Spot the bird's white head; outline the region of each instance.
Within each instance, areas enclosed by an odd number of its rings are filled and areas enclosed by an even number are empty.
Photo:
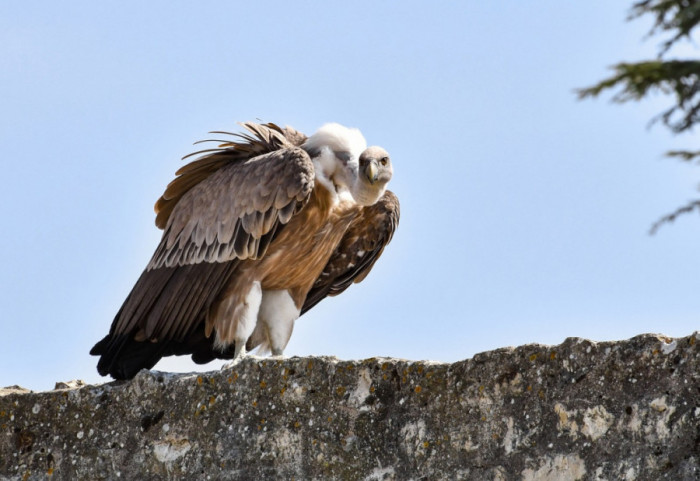
[[[352,194],[356,202],[361,205],[372,205],[382,197],[393,174],[393,169],[389,155],[387,151],[381,147],[377,146],[371,146],[363,151],[359,158],[359,171],[352,190]]]
[[[316,133],[309,137],[302,146],[309,154],[315,165],[315,181],[319,182],[331,192],[338,196],[345,192],[349,193],[357,204],[364,205],[372,205],[382,196],[392,175],[392,169],[389,157],[386,151],[380,147],[367,147],[366,141],[358,129],[345,127],[336,123],[330,123],[322,126]]]

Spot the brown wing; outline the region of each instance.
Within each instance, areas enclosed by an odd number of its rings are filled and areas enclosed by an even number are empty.
[[[349,227],[340,243],[309,293],[301,310],[301,314],[306,312],[327,296],[334,296],[342,292],[352,284],[360,282],[368,275],[374,264],[390,241],[398,225],[400,213],[398,198],[391,191],[387,191],[380,200],[371,206],[362,208]]]
[[[148,266],[149,270],[158,268],[206,262],[224,262],[235,259],[259,258],[263,256],[278,226],[286,224],[305,204],[313,190],[314,174],[313,163],[305,151],[295,146],[258,156],[241,163],[231,163],[215,172],[185,193],[171,212],[166,225],[162,240]]]
[[[203,337],[203,322],[208,308],[235,272],[239,259],[260,257],[281,227],[306,203],[313,188],[314,171],[312,162],[304,151],[290,144],[285,148],[247,159],[238,157],[230,151],[213,154],[221,156],[230,154],[227,162],[205,176],[195,185],[185,188],[170,199],[179,199],[169,210],[163,237],[148,267],[138,280],[113,322],[108,335],[93,347],[91,354],[101,355],[97,371],[118,378],[131,378],[141,368],[151,368],[163,355],[191,353],[203,359],[211,355],[211,340]],[[187,171],[178,178],[187,180]],[[207,163],[207,157],[195,162]]]
[[[203,263],[177,267],[161,268],[143,272],[112,323],[109,334],[93,347],[89,354],[101,356],[97,368],[101,375],[109,374],[116,379],[127,379],[133,377],[142,368],[150,369],[164,356],[175,354],[189,354],[212,357],[211,339],[205,339],[203,327],[207,308],[213,303],[222,287],[235,272],[238,260],[225,263]]]
[[[289,147],[301,145],[306,139],[305,135],[290,127],[282,129],[273,123],[261,124],[247,122],[242,124],[252,135],[247,134],[216,131],[210,133],[233,137],[231,139],[221,140],[213,139],[200,141],[195,144],[210,142],[220,144],[215,148],[206,149],[185,156],[182,160],[201,154],[206,154],[182,167],[176,172],[176,177],[167,187],[163,195],[159,198],[154,207],[156,214],[156,225],[161,229],[165,228],[173,210],[183,196],[192,188],[204,180],[225,165],[245,161],[259,155]]]
[[[114,333],[121,334],[141,328],[146,339],[158,339],[180,337],[188,332],[205,306],[200,300],[217,293],[223,286],[224,277],[232,275],[221,266],[241,259],[261,257],[279,228],[288,222],[294,213],[304,207],[313,187],[313,164],[305,152],[297,147],[269,153],[244,162],[228,164],[188,191],[173,210],[160,243],[148,267],[135,286],[114,322]]]

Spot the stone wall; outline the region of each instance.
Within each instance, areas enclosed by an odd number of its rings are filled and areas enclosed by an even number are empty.
[[[572,338],[557,346],[530,345],[487,352],[453,364],[380,358],[346,362],[331,358],[246,359],[231,368],[209,373],[176,375],[143,371],[132,381],[80,387],[65,384],[55,391],[35,393],[6,388],[0,395],[0,479],[59,480],[97,479],[348,480],[696,480],[700,479],[700,333],[674,340],[646,334],[623,342],[597,343]]]

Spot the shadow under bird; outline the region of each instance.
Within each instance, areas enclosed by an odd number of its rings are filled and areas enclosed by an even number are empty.
[[[220,145],[190,155],[202,155],[176,172],[176,177],[155,204],[156,225],[164,231],[156,251],[112,322],[109,333],[89,353],[100,356],[97,367],[100,374],[128,380],[143,368],[150,369],[165,355],[190,355],[195,363],[206,363],[214,359],[236,359],[253,349],[281,356],[291,336],[295,320],[327,296],[335,296],[366,277],[392,237],[399,220],[399,199],[386,188],[393,172],[389,155],[382,147],[368,146],[360,131],[333,123],[324,125],[309,137],[289,127],[244,122],[247,133],[211,132],[231,136],[231,140],[212,140]]]

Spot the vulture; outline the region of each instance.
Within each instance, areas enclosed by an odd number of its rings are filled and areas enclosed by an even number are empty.
[[[153,256],[113,320],[108,334],[93,347],[90,354],[99,356],[98,373],[118,379],[132,379],[140,369],[151,369],[163,356],[188,355],[199,365],[217,359],[237,359],[256,348],[262,354],[283,355],[296,319],[328,296],[335,296],[366,277],[392,237],[399,220],[399,201],[386,187],[394,172],[389,154],[379,146],[367,146],[361,131],[334,123],[326,124],[309,137],[290,127],[282,128],[274,124],[245,122],[243,133],[211,132],[225,137],[204,142],[217,142],[217,146],[185,156],[200,156],[177,171],[176,176],[155,204],[156,224],[164,232]]]

